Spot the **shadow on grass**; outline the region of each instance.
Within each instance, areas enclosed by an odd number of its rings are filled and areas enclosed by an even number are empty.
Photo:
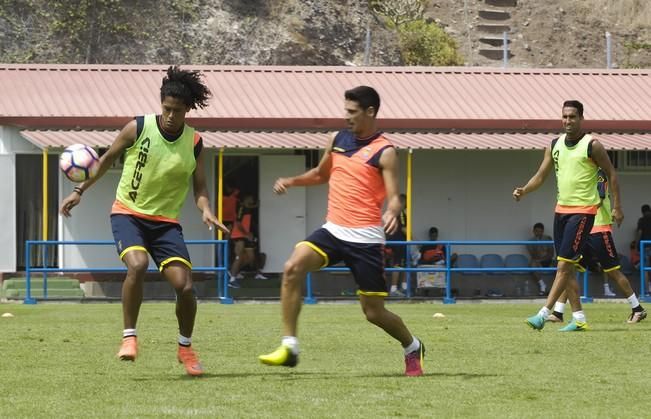
[[[618,327],[616,328],[611,328],[605,329],[593,328],[589,329],[588,333],[592,334],[593,333],[616,332],[618,333],[625,332],[638,332],[630,327]],[[638,330],[642,332],[647,330]]]
[[[132,377],[131,380],[135,382],[162,381],[197,380],[235,378],[265,377],[270,379],[285,380],[339,380],[343,378],[355,379],[356,378],[364,379],[381,378],[406,378],[403,373],[352,373],[332,372],[310,371],[280,371],[276,372],[236,372],[214,373],[206,373],[199,377],[194,377],[186,375],[171,375],[167,376],[163,375]],[[421,377],[415,377],[412,379],[430,379],[446,377],[451,378],[475,379],[501,376],[498,374],[489,374],[467,373],[462,372],[454,373],[434,372],[432,373],[426,373]]]

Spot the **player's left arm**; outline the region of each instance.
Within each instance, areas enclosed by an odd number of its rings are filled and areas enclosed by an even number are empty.
[[[624,215],[621,206],[620,192],[617,173],[603,145],[598,140],[594,140],[591,145],[591,158],[605,173],[609,182],[610,194],[613,200],[612,209],[612,218],[619,227],[624,219]]]
[[[212,229],[213,225],[225,233],[229,233],[229,229],[220,222],[211,210],[206,180],[203,154],[203,150],[199,152],[196,158],[196,166],[193,175],[193,187],[196,205],[202,214],[202,221]]]
[[[398,162],[397,153],[394,147],[387,147],[382,153],[379,160],[379,165],[382,175],[385,187],[387,198],[387,206],[383,218],[384,229],[387,234],[391,234],[395,232],[398,227],[398,217],[402,209],[399,196],[398,183]]]

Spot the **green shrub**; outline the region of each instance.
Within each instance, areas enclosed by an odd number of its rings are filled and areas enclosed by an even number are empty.
[[[435,23],[429,23],[421,19],[405,23],[398,27],[399,42],[403,60],[406,65],[435,66],[454,66],[463,64],[463,59],[460,55],[457,50],[456,42],[450,37],[445,32],[442,28]]]

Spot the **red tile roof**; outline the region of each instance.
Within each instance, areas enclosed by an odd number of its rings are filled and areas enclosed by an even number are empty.
[[[433,131],[452,130],[491,131],[554,131],[559,129],[561,105],[565,99],[578,99],[585,103],[586,129],[593,131],[625,132],[630,131],[651,132],[651,70],[568,70],[468,68],[392,67],[306,67],[186,66],[202,71],[214,95],[209,107],[189,114],[191,124],[203,130],[321,130],[342,128],[343,91],[359,84],[373,85],[382,96],[379,123],[384,130],[408,129]],[[0,64],[0,125],[15,125],[27,128],[99,128],[118,129],[135,115],[160,111],[158,92],[166,66],[66,65],[24,65]]]
[[[399,148],[429,149],[541,149],[546,147],[557,134],[533,133],[510,133],[506,134],[488,133],[388,133],[387,137]],[[219,148],[289,148],[316,149],[325,147],[329,136],[325,133],[267,132],[221,132],[205,131],[201,133],[205,146]],[[112,142],[119,131],[43,131],[25,130],[20,133],[31,142],[40,147],[52,147],[59,148],[76,143],[81,143],[96,147],[108,147]],[[610,134],[594,134],[608,149],[623,150],[651,150],[651,134]]]

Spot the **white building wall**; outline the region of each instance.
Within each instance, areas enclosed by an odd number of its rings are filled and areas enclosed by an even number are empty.
[[[16,153],[40,153],[41,151],[21,137],[18,129],[10,127],[0,126],[0,180],[0,196],[3,197],[5,204],[0,206],[0,243],[4,243],[0,255],[0,272],[16,272],[16,207],[15,203],[16,199],[16,182],[15,157]]]

